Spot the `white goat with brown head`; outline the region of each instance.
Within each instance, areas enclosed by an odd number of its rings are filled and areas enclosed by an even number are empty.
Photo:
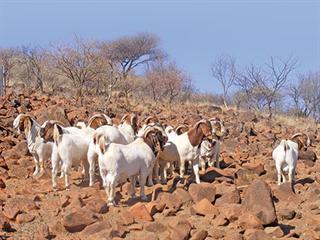
[[[167,162],[172,162],[170,163],[178,162],[180,167],[180,177],[183,177],[185,172],[185,162],[191,161],[193,164],[193,168],[197,184],[200,183],[199,170],[199,164],[200,146],[203,140],[206,139],[212,140],[212,126],[208,120],[203,119],[199,121],[186,132],[180,135],[170,137],[170,138],[164,147],[164,150],[159,153],[159,159],[158,159],[160,167],[161,179],[162,183],[166,181],[165,176],[165,167]],[[158,173],[158,169],[156,169],[156,173]]]
[[[114,198],[115,194],[115,189],[117,185],[127,181],[129,177],[131,184],[131,188],[130,192],[132,197],[135,197],[135,184],[136,180],[135,178],[139,176],[140,194],[142,201],[147,199],[144,193],[144,188],[147,178],[152,172],[157,152],[161,150],[167,139],[164,130],[157,126],[147,128],[142,138],[138,138],[134,141],[126,145],[109,142],[104,135],[98,135],[97,138],[96,144],[98,148],[100,173],[108,198],[108,202],[111,206],[115,204]]]
[[[35,169],[33,175],[35,176],[44,172],[44,162],[50,159],[52,151],[53,144],[49,142],[47,144],[40,135],[40,131],[42,126],[36,121],[34,117],[28,114],[19,114],[15,119],[13,123],[14,129],[17,129],[18,133],[24,132],[27,142],[28,150],[32,155],[34,159],[35,165]]]

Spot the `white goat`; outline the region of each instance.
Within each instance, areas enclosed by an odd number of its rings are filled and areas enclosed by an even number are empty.
[[[220,157],[220,150],[221,144],[223,140],[223,136],[226,134],[226,130],[224,126],[223,121],[218,118],[212,118],[209,120],[212,126],[212,132],[215,137],[216,140],[213,142],[209,142],[208,140],[204,140],[201,144],[200,153],[200,165],[202,170],[205,170],[206,161],[210,167],[215,165],[218,168],[220,168],[219,155]]]
[[[18,130],[18,134],[19,132],[24,131],[27,142],[29,152],[31,153],[34,159],[35,165],[35,170],[33,176],[44,173],[44,162],[50,158],[52,151],[53,143],[51,142],[46,143],[40,135],[40,131],[42,126],[30,115],[26,114],[19,114],[15,119],[13,123],[13,127]]]
[[[58,124],[54,123],[48,122],[45,127],[45,128],[41,130],[41,134],[45,141],[54,141],[51,158],[52,168],[52,181],[53,189],[57,191],[57,183],[56,179],[59,167],[62,161],[61,172],[65,179],[65,186],[67,190],[69,187],[69,172],[72,166],[79,166],[80,162],[84,168],[84,174],[86,179],[88,176],[88,171],[87,152],[89,143],[89,139],[85,133],[81,130],[77,128],[73,127],[65,128]]]
[[[172,163],[177,162],[180,164],[180,177],[183,178],[185,171],[185,162],[190,161],[193,163],[193,168],[196,180],[196,183],[200,183],[199,172],[199,163],[200,145],[204,138],[212,140],[212,129],[211,125],[209,121],[204,119],[199,121],[191,128],[186,132],[180,135],[174,136],[172,135],[164,147],[164,150],[159,153],[158,163],[155,170],[157,175],[157,181],[159,181],[158,170],[158,165],[160,165],[161,181],[162,183],[166,182],[165,170],[166,163],[168,162]]]
[[[291,140],[281,140],[280,144],[274,149],[272,153],[272,157],[275,162],[277,172],[278,186],[282,182],[286,182],[285,176],[283,172],[288,171],[289,182],[293,185],[295,174],[295,169],[297,164],[298,156],[298,152],[303,148],[307,148],[310,144],[310,140],[308,136],[304,134],[298,133],[291,137]]]
[[[89,182],[89,186],[93,186],[95,179],[95,164],[98,158],[98,153],[99,151],[97,147],[97,136],[103,135],[106,139],[107,142],[110,142],[122,144],[127,144],[133,141],[135,137],[135,133],[137,128],[137,117],[135,114],[129,115],[131,114],[126,114],[121,120],[119,127],[112,126],[106,125],[100,127],[95,130],[93,136],[90,140],[87,154],[87,158],[89,163],[89,176],[90,180]]]
[[[282,181],[281,180],[281,176],[284,183],[285,181],[286,183],[285,175],[284,177],[283,171],[288,171],[289,182],[292,182],[294,179],[295,170],[297,162],[298,156],[298,144],[290,140],[282,140],[278,146],[273,150],[272,155],[276,165],[278,180],[278,185],[280,185]]]
[[[110,142],[103,135],[97,136],[98,140],[96,144],[99,150],[99,164],[100,174],[102,178],[104,187],[108,196],[108,205],[114,205],[115,203],[114,199],[116,186],[124,182],[129,178],[131,183],[131,188],[130,192],[132,197],[135,197],[135,187],[136,177],[139,176],[140,194],[142,200],[148,200],[144,193],[144,187],[147,178],[152,172],[157,152],[162,148],[166,140],[165,132],[159,127],[155,126],[156,127],[151,127],[147,130],[142,138],[138,138],[133,142],[127,145],[118,144]]]

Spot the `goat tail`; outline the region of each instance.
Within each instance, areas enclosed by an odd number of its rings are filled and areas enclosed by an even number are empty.
[[[287,151],[289,148],[289,146],[286,140],[282,140],[280,144],[284,149],[284,151]]]
[[[53,135],[53,139],[56,144],[58,144],[58,143],[60,140],[61,135],[63,134],[61,126],[57,125],[59,124],[54,124]]]
[[[103,154],[105,153],[109,145],[107,142],[106,138],[103,134],[95,133],[93,136],[93,143],[98,146],[99,151]]]

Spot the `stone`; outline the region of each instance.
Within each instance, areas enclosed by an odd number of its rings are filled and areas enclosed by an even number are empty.
[[[294,218],[296,214],[295,210],[293,209],[285,208],[281,208],[283,209],[279,209],[277,213],[278,213],[278,216],[280,220],[290,220]]]
[[[219,207],[219,211],[231,222],[237,221],[239,217],[240,217],[244,210],[241,204],[225,204],[220,206]]]
[[[34,220],[35,218],[35,216],[30,214],[24,213],[20,214],[19,213],[16,217],[16,222],[20,224],[30,222]]]
[[[134,218],[136,220],[153,221],[153,217],[151,216],[146,207],[143,203],[139,202],[137,203],[131,207],[130,207],[129,211]]]
[[[119,213],[120,217],[122,220],[123,225],[125,225],[125,226],[133,224],[135,222],[134,218],[130,212],[124,209],[125,210],[123,210]]]
[[[253,214],[249,212],[246,212],[240,216],[239,219],[239,225],[244,229],[263,229],[262,223],[259,218],[258,218]]]
[[[191,184],[189,187],[189,193],[194,202],[196,203],[203,199],[204,198],[208,199],[212,203],[215,199],[216,190],[215,186],[209,183],[203,182],[199,183],[201,184]]]
[[[274,204],[273,202],[270,188],[267,183],[259,179],[255,179],[246,190],[243,201],[242,205],[243,205],[245,209],[251,212],[257,216],[262,222],[263,225],[267,225],[273,223],[277,220]]]
[[[149,202],[145,204],[146,207],[151,216],[152,216],[157,213],[160,212],[162,212],[166,206],[166,204],[162,202],[158,201],[151,201],[153,202]]]
[[[276,227],[266,227],[264,230],[266,233],[272,236],[277,238],[278,239],[284,236],[284,232],[283,231],[279,226],[274,226]]]
[[[166,225],[165,227],[162,223],[158,222],[151,222],[153,223],[149,223],[144,226],[144,230],[150,232],[158,233],[158,234],[163,232],[167,230]]]
[[[175,212],[179,211],[182,206],[182,202],[181,198],[176,195],[166,192],[162,192],[158,195],[157,202],[162,205],[165,204],[165,209],[169,209],[171,212]]]
[[[191,240],[202,240],[206,239],[206,238],[208,235],[208,231],[202,229],[200,230],[196,230],[196,232],[192,235]]]
[[[186,220],[177,219],[179,220],[174,219],[176,220],[170,222],[172,223],[169,226],[170,230],[170,237],[171,239],[180,240],[185,240],[189,239],[191,228],[191,224]]]
[[[192,206],[191,211],[195,213],[196,214],[204,216],[208,214],[212,214],[216,216],[219,214],[219,210],[206,198],[204,198]]]
[[[272,237],[263,231],[264,230],[258,229],[249,229],[244,232],[244,239],[251,240],[270,240],[271,238]]]
[[[85,235],[90,236],[94,234],[98,233],[105,230],[106,229],[111,229],[112,227],[108,220],[104,220],[100,222],[96,222],[86,227],[85,228],[81,233],[81,234]]]
[[[6,217],[10,219],[14,219],[18,213],[26,212],[27,213],[32,210],[38,209],[37,208],[37,207],[32,199],[26,197],[20,196],[16,196],[12,198],[9,198],[5,203],[4,210],[3,208],[3,213]]]
[[[91,224],[95,223],[97,220],[96,216],[91,211],[84,208],[79,208],[75,210],[74,210],[70,213],[65,215],[63,219],[63,225],[68,232],[72,233],[81,231],[86,227]]]

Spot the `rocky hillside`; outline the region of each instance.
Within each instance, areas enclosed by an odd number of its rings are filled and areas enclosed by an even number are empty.
[[[176,105],[170,108],[164,105],[142,104],[132,104],[130,108],[121,100],[108,106],[93,99],[86,99],[84,108],[72,100],[59,97],[42,96],[32,93],[25,92],[21,94],[11,94],[0,98],[0,239],[131,239],[192,239],[197,240],[208,239],[320,239],[320,162],[316,158],[320,151],[317,127],[302,121],[271,121],[261,116],[247,112],[225,111],[218,107],[206,105]],[[117,187],[117,207],[107,207],[106,202],[106,195],[99,182],[93,187],[88,187],[87,183],[81,181],[81,173],[74,170],[71,178],[73,183],[69,191],[63,189],[63,179],[59,179],[59,191],[52,192],[50,163],[46,163],[46,173],[37,179],[32,176],[34,165],[33,160],[27,149],[23,134],[17,135],[12,128],[13,119],[20,113],[30,112],[41,123],[47,119],[55,119],[71,125],[80,120],[86,120],[93,112],[102,111],[115,118],[116,123],[128,110],[137,112],[141,119],[148,115],[157,115],[161,120],[176,126],[183,122],[191,124],[201,117],[221,117],[230,132],[223,143],[221,156],[222,162],[222,169],[211,167],[201,174],[202,184],[194,185],[190,170],[184,182],[179,181],[178,175],[172,176],[166,185],[159,184],[145,189],[150,201],[142,203],[139,198],[132,200],[129,195],[129,185],[125,184],[121,193]],[[288,137],[299,130],[309,134],[312,140],[312,145],[307,151],[301,152],[296,171],[296,181],[293,191],[287,183],[279,187],[276,182],[276,172],[271,153],[279,139]]]

